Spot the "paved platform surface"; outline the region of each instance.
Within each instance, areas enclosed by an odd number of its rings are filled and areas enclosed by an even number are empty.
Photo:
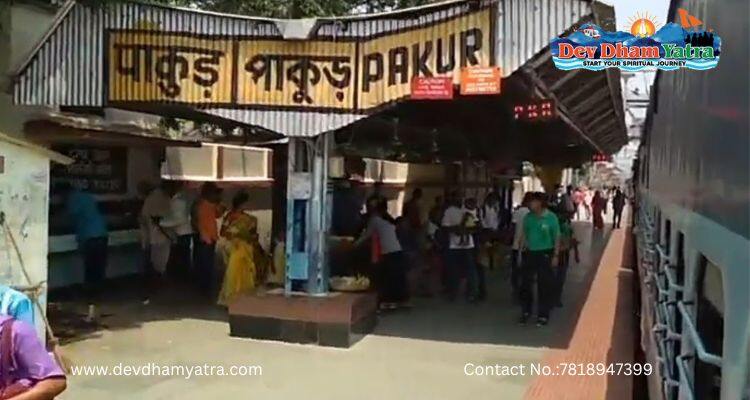
[[[505,273],[499,269],[488,273],[489,299],[484,304],[449,303],[440,299],[416,299],[414,310],[382,316],[376,331],[348,350],[230,338],[225,311],[199,302],[188,292],[164,293],[147,306],[125,296],[106,305],[105,310],[114,314],[105,320],[109,327],[64,346],[65,354],[78,366],[157,365],[261,365],[263,376],[247,377],[199,376],[188,379],[176,376],[71,376],[62,400],[115,399],[198,399],[217,398],[294,399],[406,399],[411,400],[556,398],[554,384],[562,384],[563,390],[586,395],[567,398],[598,399],[613,385],[597,382],[595,389],[585,392],[578,391],[589,380],[538,379],[527,373],[517,376],[468,376],[465,372],[467,365],[528,366],[532,363],[553,361],[570,351],[577,351],[592,341],[598,345],[575,360],[605,357],[607,327],[612,328],[615,307],[623,313],[626,303],[614,303],[611,295],[619,266],[616,254],[623,245],[624,230],[618,231],[610,238],[610,230],[592,232],[590,224],[576,222],[575,229],[581,241],[582,263],[571,267],[564,297],[564,307],[555,311],[548,327],[521,326],[516,323],[520,309],[512,303]]]
[[[634,317],[632,292],[633,276],[631,267],[632,257],[632,244],[628,228],[614,231],[604,251],[599,267],[567,348],[551,350],[545,355],[543,363],[552,367],[553,375],[540,376],[533,381],[526,393],[525,398],[534,400],[559,399],[632,399],[633,380],[626,367],[622,368],[619,363],[627,365],[634,362],[634,341],[633,328],[637,322]],[[597,367],[604,371],[612,365],[612,374],[598,373]]]

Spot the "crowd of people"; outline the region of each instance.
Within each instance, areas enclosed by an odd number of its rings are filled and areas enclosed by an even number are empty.
[[[158,283],[171,275],[177,279],[188,277],[205,295],[216,296],[218,305],[226,306],[241,294],[251,292],[263,284],[283,284],[283,265],[275,265],[269,251],[262,247],[259,240],[257,217],[251,214],[252,206],[250,194],[243,190],[237,191],[232,197],[229,208],[222,203],[223,190],[211,182],[204,183],[196,200],[190,203],[182,186],[176,182],[164,181],[162,185],[147,192],[141,214],[142,236],[149,239],[144,241],[143,250],[146,257],[144,270],[149,281]],[[283,236],[276,245],[283,247]],[[160,204],[156,208],[151,204]],[[148,296],[143,300],[148,303]]]
[[[451,192],[446,199],[438,196],[424,221],[421,213],[423,192],[417,188],[404,206],[400,217],[394,218],[388,214],[387,202],[378,186],[367,201],[364,227],[354,244],[358,246],[369,244],[380,308],[386,310],[410,307],[410,290],[421,290],[435,272],[439,277],[439,290],[446,299],[454,301],[461,296],[471,303],[481,302],[487,299],[486,269],[493,269],[495,249],[501,244],[510,245],[510,287],[514,298],[521,306],[521,322],[525,324],[536,309],[536,323],[541,326],[548,324],[551,309],[562,306],[562,295],[570,260],[579,262],[578,245],[572,226],[574,220],[593,219],[594,229],[601,229],[608,198],[612,198],[613,228],[619,228],[626,199],[622,191],[615,187],[594,191],[570,186],[564,190],[560,187],[551,195],[539,192],[527,192],[521,204],[506,218],[497,192],[491,191],[480,205],[475,197],[462,197],[458,191]]]
[[[572,225],[572,220],[592,218],[595,230],[603,228],[603,216],[611,197],[613,212],[612,226],[618,229],[627,198],[619,188],[613,187],[591,192],[585,188],[560,187],[551,195],[539,192],[527,192],[520,206],[511,213],[504,209],[499,195],[494,190],[487,195],[481,205],[472,197],[462,197],[458,191],[450,192],[446,199],[438,196],[424,219],[422,211],[423,192],[415,189],[397,219],[391,216],[380,184],[367,200],[363,217],[364,226],[353,245],[369,245],[380,311],[410,307],[411,288],[421,287],[427,295],[430,289],[410,283],[409,276],[423,285],[436,275],[439,289],[447,300],[454,301],[461,296],[471,303],[481,302],[487,299],[486,269],[494,267],[494,248],[503,243],[510,245],[510,288],[521,309],[519,322],[527,325],[535,311],[537,326],[547,325],[552,311],[562,305],[562,294],[571,259],[579,263],[578,244]],[[144,200],[140,215],[145,276],[150,283],[168,276],[179,278],[192,274],[199,289],[217,296],[219,304],[226,305],[236,297],[268,282],[283,283],[283,260],[275,263],[259,244],[257,218],[250,214],[250,195],[240,190],[234,195],[230,207],[222,205],[222,190],[212,183],[203,184],[198,199],[193,202],[179,183],[165,182],[157,187],[144,184],[140,187]],[[0,309],[0,399],[52,399],[67,386],[64,373],[36,335],[29,304],[19,301],[10,302],[12,289],[0,285],[0,292],[5,293]],[[74,226],[85,266],[86,292],[91,302],[95,300],[106,269],[108,235],[105,221],[92,195],[63,185],[59,188]],[[216,266],[217,252],[222,255],[226,267],[219,286],[214,285],[219,277]],[[282,239],[274,252],[284,255]]]
[[[143,282],[142,302],[149,305],[151,296],[169,281],[190,281],[204,294],[217,297],[218,304],[226,305],[241,293],[251,291],[258,286],[267,283],[283,283],[283,265],[275,267],[271,256],[259,243],[257,218],[249,213],[251,206],[249,193],[241,190],[235,193],[229,208],[222,204],[222,190],[212,182],[203,183],[197,198],[193,199],[181,182],[163,181],[157,186],[144,181],[137,186],[143,202],[138,216],[141,248],[143,256],[141,263]],[[101,285],[106,275],[108,256],[108,231],[106,221],[92,194],[64,184],[55,188],[65,205],[67,215],[74,229],[84,266],[84,289],[89,305],[88,320],[92,322],[97,318],[96,305],[100,300]],[[217,266],[217,259],[224,260],[224,274]],[[283,236],[279,244],[283,247]]]
[[[619,228],[626,197],[619,188],[613,187],[592,192],[586,188],[558,187],[551,197],[537,193],[527,193],[521,206],[511,212],[497,191],[489,192],[481,203],[472,197],[462,197],[457,190],[452,192],[444,199],[438,196],[426,216],[422,212],[423,191],[417,188],[405,204],[399,219],[390,215],[381,184],[376,184],[374,191],[366,200],[356,246],[369,245],[374,282],[379,294],[381,309],[409,307],[410,292],[416,290],[430,294],[440,290],[450,301],[462,296],[469,302],[481,302],[487,298],[486,271],[496,264],[495,251],[502,242],[511,246],[510,281],[515,296],[528,312],[532,304],[530,282],[536,282],[542,298],[538,299],[540,323],[545,323],[549,309],[560,303],[559,295],[546,295],[561,292],[567,268],[567,252],[574,248],[570,221],[592,218],[594,229],[603,229],[603,217],[611,196],[613,211],[613,228]],[[150,296],[167,278],[184,279],[188,277],[202,292],[217,297],[218,304],[227,305],[237,296],[267,283],[283,284],[283,237],[277,238],[280,248],[272,251],[282,257],[273,257],[258,243],[258,219],[250,214],[250,196],[243,190],[235,194],[229,208],[222,204],[222,190],[210,182],[204,184],[194,202],[179,182],[164,181],[158,187],[144,183],[138,186],[143,199],[140,218],[144,279],[143,303],[148,304]],[[105,220],[91,194],[64,185],[60,190],[74,225],[85,268],[85,286],[90,305],[96,304],[100,286],[106,272],[108,235]],[[224,270],[217,268],[216,259],[223,260]],[[93,319],[96,315],[91,306],[89,315]]]
[[[568,186],[563,193],[561,186],[557,186],[555,202],[562,202],[563,207],[574,213],[574,219],[587,221],[593,218],[593,224],[596,229],[603,229],[604,223],[604,216],[607,212],[608,204],[611,198],[613,212],[612,217],[613,228],[619,229],[621,225],[621,219],[623,210],[626,204],[627,199],[622,189],[616,186],[606,187],[599,190],[592,191],[584,187],[578,187],[574,189],[572,186]]]
[[[485,301],[487,294],[484,268],[493,268],[494,258],[480,263],[480,248],[492,248],[499,241],[502,229],[510,221],[504,221],[500,197],[496,192],[490,192],[481,207],[475,198],[462,198],[458,192],[452,192],[445,200],[438,196],[428,213],[423,213],[423,191],[419,188],[414,190],[409,200],[404,203],[401,217],[395,218],[388,213],[387,199],[382,193],[382,186],[377,184],[373,194],[366,199],[362,228],[354,244],[355,248],[370,245],[373,281],[378,292],[380,310],[387,310],[412,307],[409,301],[412,290],[432,296],[436,291],[435,286],[440,286],[444,295],[453,302],[461,294],[470,302]]]

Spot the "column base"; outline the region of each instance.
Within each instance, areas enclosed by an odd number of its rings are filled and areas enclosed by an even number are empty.
[[[277,291],[259,294],[243,295],[233,302],[229,307],[230,336],[298,343],[305,343],[331,347],[348,348],[373,331],[377,322],[376,310],[377,306],[376,295],[372,293],[331,293],[324,297],[313,297],[302,295],[284,296],[282,292]]]

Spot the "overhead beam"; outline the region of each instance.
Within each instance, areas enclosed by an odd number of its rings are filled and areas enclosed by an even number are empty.
[[[551,51],[548,50],[538,56],[536,59],[532,60],[528,63],[531,67],[531,68],[536,69],[540,67],[543,64],[547,62],[552,60],[552,56]]]
[[[607,135],[606,132],[612,128],[617,123],[612,120],[613,122],[609,123],[606,125],[604,125],[599,129],[597,134],[603,135],[603,139],[602,140],[604,144],[608,146],[614,144],[618,141],[617,136],[611,135]]]
[[[550,88],[553,92],[555,92],[561,87],[568,82],[573,79],[580,74],[583,70],[584,69],[576,69],[566,73],[562,78],[557,80]]]
[[[562,98],[562,100],[567,102],[569,100],[577,97],[586,92],[591,90],[592,87],[599,85],[607,79],[603,76],[598,76],[595,78],[590,80],[585,84],[581,86],[575,91],[568,95]]]
[[[619,69],[608,68],[605,73],[609,88],[613,106],[617,116],[617,121],[621,131],[622,135],[627,136],[627,129],[625,123],[624,106],[621,91],[622,93],[622,86],[620,80],[620,73]]]
[[[592,135],[596,135],[598,136],[611,129],[616,123],[616,119],[612,119],[604,125],[602,125],[592,132]],[[608,136],[602,139],[603,144],[608,144],[617,140],[617,136]]]
[[[609,90],[607,86],[603,86],[592,95],[583,102],[579,103],[573,108],[571,110],[574,114],[578,115],[583,110],[585,110],[592,106],[601,102],[605,98],[609,97]]]
[[[601,115],[609,111],[612,111],[612,106],[607,102],[601,102],[593,107],[588,109],[586,113],[583,117],[578,118],[583,127],[587,126],[594,120]]]
[[[609,117],[612,114],[616,112],[612,109],[610,109],[610,110],[604,113],[600,114],[590,122],[585,125],[586,129],[589,130],[598,123]],[[596,131],[591,131],[594,132]]]
[[[527,78],[531,81],[538,96],[548,98],[554,100],[556,104],[560,118],[575,131],[598,152],[602,152],[600,146],[587,135],[570,116],[571,115],[565,104],[557,97],[555,93],[550,90],[543,80],[538,76],[533,68],[527,67],[522,67],[521,70]]]

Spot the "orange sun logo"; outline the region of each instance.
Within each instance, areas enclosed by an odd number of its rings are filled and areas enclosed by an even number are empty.
[[[632,17],[628,20],[628,24],[631,26],[630,31],[631,34],[637,37],[647,37],[652,35],[656,33],[659,24],[655,20],[657,19],[647,13],[644,14],[638,13]]]

